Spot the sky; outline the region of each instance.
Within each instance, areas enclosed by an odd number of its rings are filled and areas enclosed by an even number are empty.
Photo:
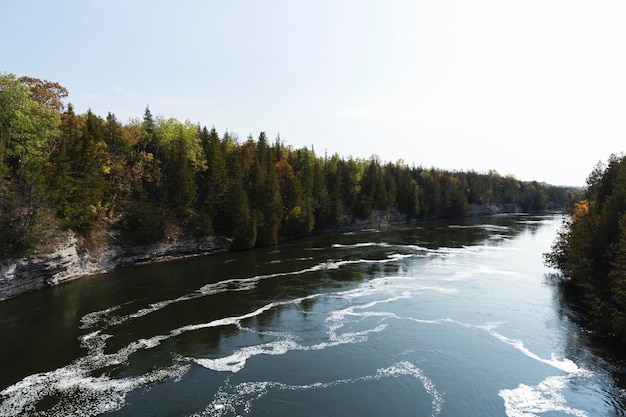
[[[110,111],[123,123],[142,117],[147,105],[153,115],[214,127],[221,133],[228,131],[244,140],[250,135],[256,139],[261,131],[295,148],[312,147],[318,156],[337,153],[344,158],[369,158],[375,155],[382,161],[450,170],[486,172],[492,170],[526,181],[543,181],[556,185],[583,186],[595,165],[626,149],[626,3],[622,0],[473,0],[222,0],[0,0],[0,73],[31,76],[58,82],[69,90],[68,100],[79,114],[91,110],[104,118]]]

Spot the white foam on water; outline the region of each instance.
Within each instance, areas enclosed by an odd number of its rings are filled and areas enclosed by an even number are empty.
[[[435,253],[446,258],[453,258],[462,255],[475,255],[486,252],[519,252],[518,248],[508,246],[499,244],[489,245],[482,245],[463,245],[459,247],[442,247],[431,250]]]
[[[72,416],[94,416],[119,409],[124,406],[126,397],[129,392],[143,386],[168,379],[181,377],[189,370],[189,365],[178,365],[148,373],[139,377],[116,379],[112,379],[104,375],[97,377],[89,376],[90,370],[74,364],[48,372],[31,375],[0,392],[0,414],[4,417],[22,416],[26,415],[33,416],[61,417]],[[38,402],[47,397],[55,397],[59,401],[47,410],[36,410],[35,406]]]
[[[85,329],[90,328],[94,326],[98,323],[104,320],[113,312],[121,308],[123,304],[120,304],[106,309],[89,313],[83,316],[80,321],[81,323],[80,328]]]
[[[373,247],[382,247],[387,248],[391,246],[388,243],[384,242],[360,242],[362,243],[350,244],[340,244],[336,243],[331,245],[332,248],[352,248]]]
[[[336,269],[345,264],[339,261],[321,262],[311,267],[299,270],[255,276],[247,278],[237,278],[225,280],[205,285],[195,291],[176,298],[153,303],[148,306],[130,314],[106,319],[106,324],[104,328],[120,324],[133,319],[142,317],[160,310],[170,305],[216,294],[232,291],[248,291],[254,289],[258,283],[262,280],[285,276],[296,275],[326,269]],[[93,312],[87,314],[81,318],[81,328],[85,329],[93,327],[107,317],[113,312],[119,309],[123,305],[119,305],[107,309]]]
[[[346,260],[328,261],[318,265],[318,267],[314,270],[326,269],[330,270],[334,269],[338,269],[343,266],[347,265],[364,264],[370,264],[387,263],[396,261],[397,259],[387,257],[382,259],[366,259]]]
[[[420,284],[420,280],[415,277],[409,276],[387,276],[369,280],[356,288],[331,294],[333,296],[344,298],[349,301],[360,298],[383,295],[400,296],[403,298],[410,298],[414,293],[425,291],[430,291],[450,294],[459,292],[457,288],[448,288],[436,286],[425,286]]]
[[[492,245],[475,245],[471,247],[481,250],[493,251],[502,252],[520,252],[520,249],[512,246]]]
[[[402,375],[411,375],[420,380],[425,390],[432,398],[432,416],[436,416],[441,413],[443,402],[444,402],[443,397],[437,390],[433,382],[426,376],[422,370],[416,367],[411,363],[407,361],[403,361],[388,368],[377,370],[377,376],[386,377],[390,376],[395,377]]]
[[[487,231],[506,231],[510,230],[510,227],[501,225],[485,224],[478,224],[476,225],[449,225],[448,228],[455,229],[481,229]]]
[[[414,256],[415,255],[409,254],[390,254],[389,253],[388,258],[395,260],[399,260],[401,259],[410,258]]]
[[[522,341],[506,337],[496,332],[492,326],[484,329],[497,339],[515,348],[528,357],[542,363],[546,364],[571,375],[578,375],[587,374],[589,371],[578,367],[576,363],[567,358],[557,358],[555,354],[552,354],[550,359],[541,358],[526,347]]]
[[[291,351],[321,350],[340,345],[359,343],[366,341],[369,334],[383,332],[388,325],[380,324],[364,330],[356,331],[338,332],[346,323],[345,317],[349,315],[362,319],[373,317],[380,318],[392,318],[396,315],[383,312],[355,312],[355,310],[370,308],[382,302],[391,302],[404,297],[394,297],[380,301],[373,301],[364,305],[352,306],[342,310],[331,312],[326,320],[328,340],[308,346],[302,345],[296,341],[296,336],[288,332],[271,332],[278,340],[262,344],[243,347],[227,356],[216,358],[185,358],[204,367],[217,371],[238,372],[244,368],[246,363],[251,357],[259,355],[281,355]],[[304,297],[284,302],[268,304],[250,313],[241,316],[221,319],[202,324],[186,326],[174,330],[170,333],[177,335],[187,331],[191,331],[203,328],[229,324],[238,325],[240,329],[250,331],[252,330],[241,326],[241,320],[251,318],[279,305],[296,304],[308,299],[321,296],[321,293],[310,296]]]
[[[387,242],[360,242],[362,243],[350,244],[341,244],[337,243],[332,245],[332,248],[339,249],[355,249],[367,247],[372,247],[391,248],[405,252],[410,252],[408,253],[394,254],[388,255],[389,258],[400,259],[402,258],[432,256],[438,253],[438,249],[432,249],[413,244],[391,244]],[[360,260],[358,262],[362,262],[365,260]]]
[[[551,412],[560,412],[577,417],[590,417],[587,413],[581,410],[570,407],[566,405],[566,400],[561,392],[568,384],[570,376],[550,376],[536,386],[532,386],[521,384],[516,389],[504,389],[499,391],[498,395],[503,398],[507,416],[510,417],[539,417],[539,414]]]
[[[225,371],[235,373],[243,369],[248,359],[258,355],[282,355],[292,350],[301,350],[301,346],[294,341],[288,339],[251,346],[244,347],[231,355],[214,359],[200,358],[187,358],[190,360],[206,368],[218,371]]]
[[[309,384],[297,385],[287,384],[275,381],[256,381],[246,382],[233,386],[228,382],[219,389],[211,403],[202,412],[191,415],[195,417],[218,417],[228,415],[246,415],[250,413],[253,407],[253,403],[267,394],[271,390],[305,391],[326,389],[341,385],[352,384],[389,378],[395,378],[403,376],[411,376],[419,380],[426,393],[431,397],[431,417],[440,415],[444,401],[442,394],[438,392],[433,382],[418,368],[408,361],[402,361],[385,368],[380,368],[373,374],[360,377],[341,379],[325,382],[314,382]]]
[[[118,321],[115,322],[116,325],[129,319],[139,318],[160,310],[172,304],[190,300],[202,296],[202,294],[197,293],[188,294],[177,298],[149,304],[149,307],[141,309],[138,311],[127,316],[120,317]]]
[[[541,414],[549,412],[562,412],[577,417],[589,417],[587,412],[567,406],[567,402],[562,392],[573,377],[591,376],[591,372],[578,366],[575,362],[567,358],[558,358],[556,354],[552,353],[550,359],[543,358],[536,354],[526,347],[522,341],[506,337],[495,331],[498,326],[497,322],[478,327],[486,331],[497,339],[513,347],[531,359],[550,366],[566,374],[548,377],[536,386],[521,384],[515,389],[503,389],[499,391],[499,395],[504,400],[507,417],[537,417]]]
[[[525,276],[524,274],[516,271],[512,271],[497,269],[490,268],[486,266],[482,265],[477,268],[473,268],[475,273],[487,275],[513,276],[520,277]]]
[[[139,350],[152,349],[171,335],[160,335],[150,338],[137,340],[113,353],[105,354],[106,341],[112,336],[98,330],[79,337],[80,345],[88,350],[87,354],[77,359],[73,363],[52,371],[30,375],[0,392],[0,416],[7,417],[29,415],[38,415],[51,417],[75,415],[92,416],[119,409],[124,406],[127,393],[146,385],[172,378],[181,378],[189,368],[188,364],[178,364],[134,377],[116,379],[110,377],[105,373],[97,377],[93,376],[103,368],[125,364],[131,355]],[[43,398],[57,398],[58,402],[47,410],[36,411],[36,406]]]
[[[278,264],[287,263],[295,261],[304,261],[313,260],[313,257],[298,257],[300,258],[288,259],[276,259],[269,262],[271,264]]]
[[[87,314],[81,318],[81,328],[85,329],[94,327],[101,322],[106,322],[101,328],[106,328],[124,323],[129,320],[146,316],[170,305],[216,294],[233,291],[246,291],[253,290],[260,281],[280,277],[297,275],[324,270],[336,270],[346,265],[359,264],[371,264],[395,262],[411,256],[407,254],[390,254],[384,259],[331,260],[325,261],[304,269],[256,276],[245,278],[234,278],[205,285],[193,292],[174,298],[153,303],[133,313],[116,317],[110,315],[120,308],[123,304]],[[376,245],[389,246],[385,243],[379,244],[371,242],[356,245]],[[302,260],[311,259],[303,256]],[[421,250],[426,248],[415,247]]]

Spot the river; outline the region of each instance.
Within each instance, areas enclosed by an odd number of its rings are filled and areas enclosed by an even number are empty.
[[[561,223],[561,214],[496,216],[318,236],[265,248],[126,268],[0,302],[0,416],[369,416],[506,416],[510,417],[557,416],[596,417],[626,415],[624,359],[618,350],[610,350],[570,320],[572,312],[548,277],[554,272],[543,265],[542,253],[548,251]]]

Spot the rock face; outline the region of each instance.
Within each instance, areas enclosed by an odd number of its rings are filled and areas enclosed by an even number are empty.
[[[386,211],[382,210],[373,210],[369,219],[364,220],[354,216],[347,216],[342,223],[338,227],[338,229],[343,230],[363,229],[383,227],[400,224],[405,224],[411,220],[405,215],[393,210]]]
[[[71,232],[51,253],[43,254],[37,254],[32,257],[13,260],[0,261],[0,300],[45,287],[95,273],[99,270],[98,264],[90,261],[87,253],[79,255],[77,244],[78,240]]]
[[[516,213],[523,212],[523,209],[519,205],[515,204],[477,204],[472,206],[467,215],[471,217],[476,216],[480,216],[496,214],[505,213]]]
[[[54,249],[46,253],[36,254],[28,258],[4,260],[0,260],[0,300],[14,297],[21,294],[58,284],[89,275],[106,272],[117,267],[211,253],[226,249],[228,244],[216,239],[180,238],[171,238],[164,242],[158,244],[141,246],[129,246],[113,245],[102,250],[97,254],[90,253],[72,232],[62,238]]]

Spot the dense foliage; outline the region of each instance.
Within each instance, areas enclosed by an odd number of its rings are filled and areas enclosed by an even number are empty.
[[[48,233],[68,227],[86,237],[106,227],[120,229],[124,238],[139,243],[159,242],[173,225],[188,232],[204,236],[215,234],[231,238],[234,249],[275,244],[280,237],[290,237],[339,226],[351,218],[367,219],[380,211],[400,213],[408,219],[464,216],[472,206],[482,204],[509,205],[526,210],[541,210],[551,205],[563,207],[576,197],[576,190],[523,181],[496,173],[448,172],[432,168],[410,167],[402,162],[384,163],[376,159],[343,159],[336,155],[319,157],[309,148],[294,149],[277,139],[271,144],[263,131],[255,141],[250,135],[244,142],[227,132],[220,136],[216,130],[170,118],[154,117],[147,107],[142,118],[121,124],[111,112],[103,118],[91,112],[76,114],[72,106],[62,104],[68,92],[58,84],[27,77],[0,74],[0,258],[24,255]]]
[[[612,155],[606,165],[598,164],[588,178],[585,199],[574,205],[555,242],[550,253],[545,255],[547,264],[559,268],[567,279],[564,283],[567,289],[571,290],[584,308],[592,327],[603,334],[614,334],[626,342],[626,157]]]

